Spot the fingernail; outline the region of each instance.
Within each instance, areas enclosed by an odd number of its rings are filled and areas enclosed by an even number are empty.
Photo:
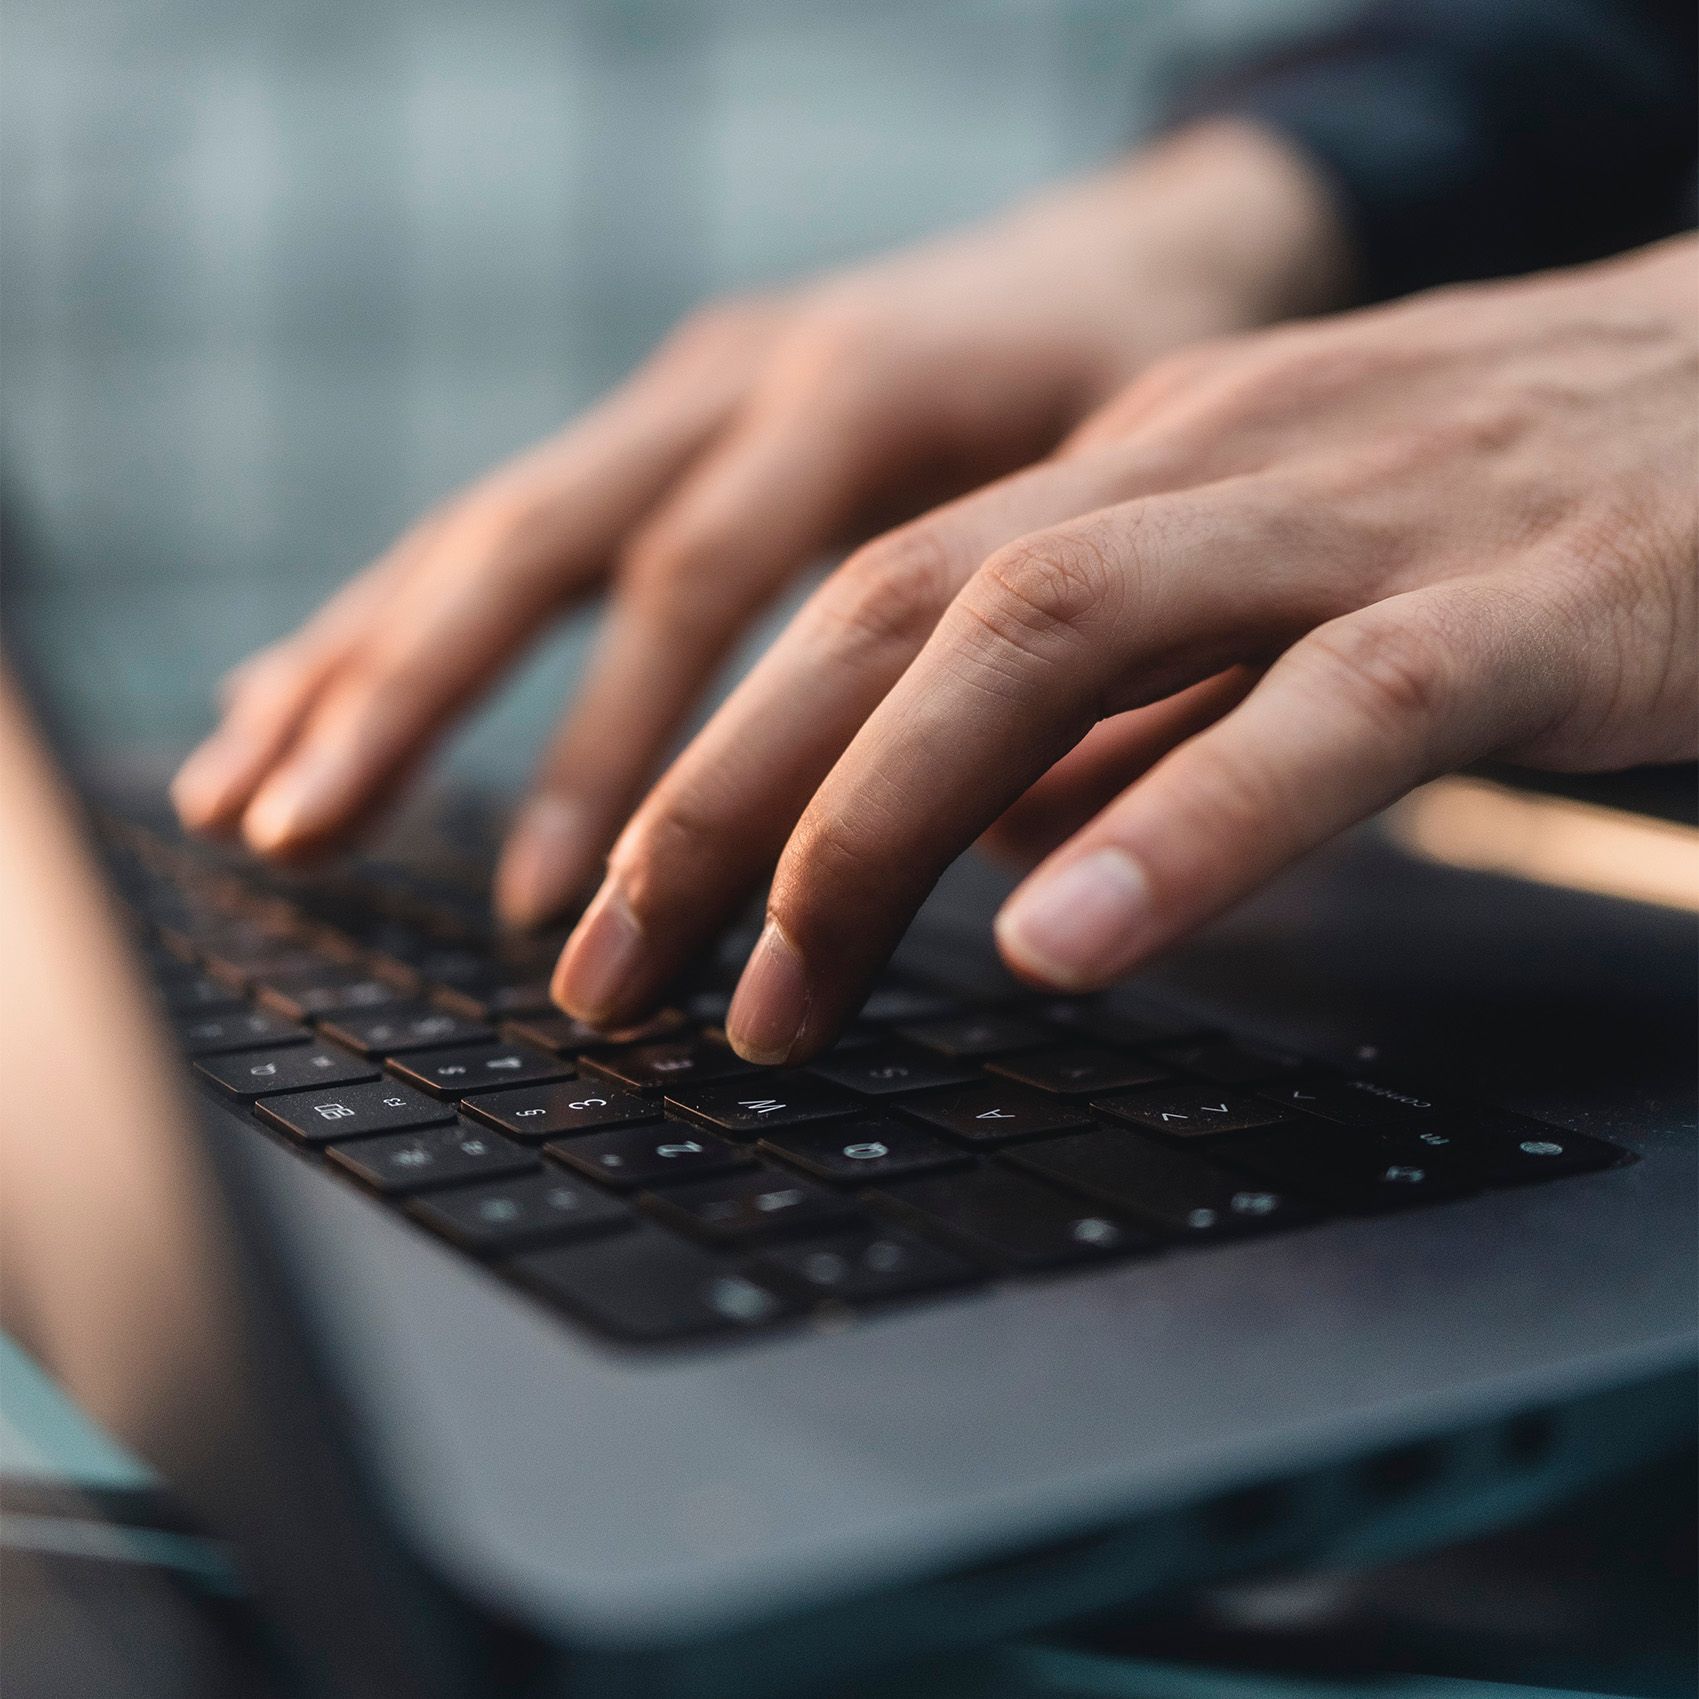
[[[558,796],[542,796],[530,803],[522,812],[503,853],[495,878],[493,898],[498,915],[511,926],[531,927],[550,919],[577,891],[586,876],[591,849],[586,813],[578,803]]]
[[[809,1010],[810,996],[804,962],[775,921],[768,920],[741,976],[726,1018],[726,1036],[733,1049],[746,1060],[765,1065],[785,1063],[803,1033]]]
[[[243,816],[242,831],[250,846],[263,853],[277,850],[317,828],[323,821],[341,775],[341,765],[333,756],[316,758],[304,757],[262,788]]]
[[[551,988],[556,1001],[572,1015],[592,1025],[609,1025],[608,1017],[620,1008],[621,994],[630,983],[644,946],[643,934],[627,901],[613,880],[606,881],[566,944]]]
[[[172,781],[170,791],[173,803],[184,822],[190,825],[204,824],[219,813],[230,790],[245,769],[251,757],[251,750],[226,733],[220,733],[204,743],[189,756]]]
[[[1107,847],[1092,852],[1050,874],[1037,877],[1015,893],[997,917],[996,934],[1000,946],[1015,965],[1060,988],[1088,988],[1113,975],[1128,957],[1149,912],[1147,879],[1140,865],[1121,848]]]

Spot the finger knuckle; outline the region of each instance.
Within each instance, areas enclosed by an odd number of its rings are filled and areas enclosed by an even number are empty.
[[[1112,617],[1121,587],[1112,562],[1095,540],[1080,532],[1052,532],[1021,540],[997,552],[982,567],[960,600],[963,613],[980,627],[1000,646],[1045,659],[1057,648],[1071,646],[1091,636]]]
[[[911,644],[928,633],[948,599],[949,553],[933,526],[917,522],[883,536],[856,552],[823,586],[816,605],[816,616],[831,627],[840,643],[856,651],[884,648],[894,643]]]
[[[765,323],[773,310],[772,302],[762,297],[733,295],[716,300],[694,309],[670,332],[659,351],[659,359],[691,363],[705,357],[716,357],[729,348],[737,348]]]
[[[846,290],[820,295],[804,307],[779,346],[776,364],[788,376],[816,382],[831,381],[861,370],[887,350],[891,341],[891,321],[876,301],[859,292]]]
[[[1317,629],[1304,644],[1309,658],[1329,692],[1343,692],[1367,715],[1388,725],[1430,724],[1442,718],[1452,697],[1450,658],[1443,637],[1428,626],[1409,619],[1371,612],[1333,621]]]
[[[714,599],[716,591],[712,567],[727,556],[726,544],[703,526],[662,519],[645,528],[630,541],[618,572],[620,597],[652,622],[667,624],[693,621]]]
[[[652,912],[664,891],[676,884],[677,870],[703,866],[715,850],[717,837],[723,838],[723,824],[687,790],[663,785],[629,822],[609,853],[609,867],[618,871],[622,888],[638,913]]]
[[[825,941],[835,927],[841,926],[846,904],[853,906],[862,893],[871,901],[873,894],[889,888],[890,864],[878,852],[868,829],[821,806],[811,806],[798,822],[776,868],[770,890],[769,907],[789,935],[802,949]]]

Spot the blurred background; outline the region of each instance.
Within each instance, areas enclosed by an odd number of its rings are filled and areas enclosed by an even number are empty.
[[[1166,99],[1206,69],[1307,26],[1334,0],[484,0],[7,0],[0,84],[0,479],[8,541],[8,612],[84,732],[101,740],[179,749],[209,724],[211,688],[228,664],[289,628],[430,502],[559,423],[618,377],[690,304],[731,287],[805,274],[978,216],[1052,178],[1092,165],[1159,121]],[[453,759],[495,775],[523,771],[583,649],[577,621],[458,740]]]

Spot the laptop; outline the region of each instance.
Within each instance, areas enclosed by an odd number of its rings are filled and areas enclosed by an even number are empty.
[[[79,826],[150,1011],[116,1014],[110,973],[44,1011],[50,1041],[17,1072],[1,1150],[8,1323],[93,1416],[162,1472],[190,1516],[228,1546],[308,1689],[347,1695],[759,1695],[843,1689],[878,1672],[1280,1564],[1363,1561],[1518,1516],[1692,1434],[1695,1200],[1692,916],[1441,865],[1359,832],[1135,984],[1100,999],[1040,998],[1005,978],[985,944],[998,881],[971,860],[951,871],[843,1042],[809,1069],[777,1076],[740,1066],[718,1031],[742,944],[731,938],[641,1031],[593,1033],[550,1009],[544,987],[556,939],[505,940],[483,902],[497,813],[476,797],[413,813],[370,853],[314,875],[287,875],[177,835],[155,804],[83,784]],[[98,1102],[34,1120],[90,1051],[130,1059]],[[101,974],[105,932],[88,907],[47,978]],[[9,761],[12,821],[54,812],[48,777]],[[9,867],[8,878],[72,876],[69,850]],[[27,957],[7,969],[14,1012],[36,994]],[[159,1114],[152,1061],[182,1090]]]

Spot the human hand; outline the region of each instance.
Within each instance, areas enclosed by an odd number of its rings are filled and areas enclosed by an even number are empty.
[[[240,832],[259,853],[296,857],[344,839],[397,787],[443,729],[554,616],[606,583],[613,601],[586,683],[552,743],[500,867],[497,907],[514,924],[541,923],[579,893],[706,685],[747,624],[798,570],[836,542],[1032,460],[1153,357],[1195,338],[1327,304],[1342,285],[1337,235],[1306,170],[1275,141],[1238,125],[1216,124],[1182,135],[1102,176],[1039,200],[996,224],[790,292],[718,305],[688,321],[632,380],[561,435],[486,478],[427,518],[294,635],[246,662],[227,682],[222,725],[177,776],[173,799],[191,829]]]
[[[605,884],[565,948],[553,989],[568,1011],[604,1026],[632,1019],[773,866],[767,924],[733,999],[727,1033],[748,1060],[795,1063],[827,1044],[945,865],[993,824],[1046,856],[1000,913],[996,935],[1008,964],[1031,982],[1073,991],[1102,986],[1189,931],[1308,850],[1430,776],[1488,754],[1549,769],[1594,770],[1692,757],[1699,717],[1695,632],[1699,548],[1699,239],[1683,238],[1601,265],[1524,281],[1436,292],[1388,307],[1229,340],[1166,360],[1086,423],[1056,456],[873,541],[831,577],[640,807],[613,849]]]

